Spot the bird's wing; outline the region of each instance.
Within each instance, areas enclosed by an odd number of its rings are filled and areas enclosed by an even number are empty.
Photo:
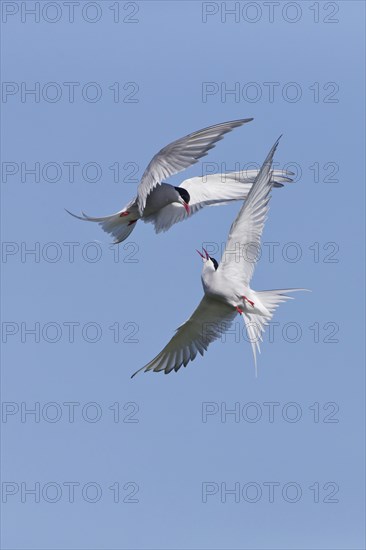
[[[249,121],[254,119],[248,118],[214,125],[190,134],[171,143],[159,151],[152,159],[146,169],[142,177],[137,191],[139,212],[142,215],[146,202],[147,198],[151,191],[165,179],[172,175],[177,173],[194,164],[201,158],[206,155],[225,134]]]
[[[138,370],[133,376],[142,370],[147,371],[152,370],[156,372],[163,371],[167,374],[173,370],[178,371],[182,365],[186,366],[188,362],[194,360],[198,352],[203,355],[209,344],[220,337],[229,328],[237,313],[231,306],[213,299],[205,295],[190,318],[182,325],[177,329],[176,333],[162,351],[151,361],[141,369]]]
[[[172,203],[160,209],[156,213],[146,218],[142,218],[146,222],[153,222],[156,233],[167,231],[173,225],[188,218],[206,206],[220,206],[233,201],[242,200],[246,199],[253,184],[260,170],[248,170],[241,172],[235,172],[212,174],[200,177],[193,177],[182,182],[179,187],[183,188],[188,191],[190,198],[190,214],[188,214],[183,206],[178,203]],[[285,170],[276,170],[272,172],[273,187],[282,187],[284,183],[292,181],[291,176],[294,174]]]
[[[232,280],[236,280],[240,283],[248,286],[253,274],[261,238],[268,211],[268,205],[270,198],[270,194],[273,184],[271,169],[274,154],[278,145],[279,138],[270,151],[261,168],[244,204],[243,205],[231,227],[225,249],[218,270],[228,278]]]

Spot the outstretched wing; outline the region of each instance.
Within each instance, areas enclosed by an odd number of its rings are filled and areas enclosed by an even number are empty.
[[[218,270],[228,278],[237,282],[248,286],[253,274],[261,238],[268,211],[268,205],[273,182],[271,171],[273,157],[279,142],[280,137],[273,146],[264,162],[243,206],[231,227],[225,249]]]
[[[176,333],[165,347],[153,360],[133,374],[133,376],[141,371],[148,371],[152,370],[156,372],[163,371],[167,374],[173,370],[178,371],[182,365],[186,366],[188,362],[194,360],[198,352],[203,355],[209,344],[220,337],[229,328],[237,313],[231,306],[213,299],[205,295],[190,318],[182,325],[177,329]]]
[[[139,184],[137,194],[139,211],[142,216],[147,198],[151,191],[165,179],[172,175],[177,173],[194,164],[201,158],[206,155],[225,134],[253,119],[249,118],[214,125],[190,134],[171,143],[159,151],[153,158],[146,169]]]
[[[242,200],[246,199],[253,184],[260,170],[247,170],[240,172],[233,172],[213,174],[201,177],[193,177],[182,182],[179,187],[186,189],[190,196],[190,212],[189,216],[182,205],[178,203],[172,203],[160,209],[155,213],[147,218],[143,218],[144,221],[153,223],[157,234],[166,231],[173,225],[188,218],[206,206],[220,206],[233,201]],[[284,170],[276,170],[272,172],[273,187],[282,187],[284,183],[292,181],[291,177],[294,173]]]

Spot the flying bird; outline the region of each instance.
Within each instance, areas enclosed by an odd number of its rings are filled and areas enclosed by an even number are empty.
[[[164,349],[151,361],[131,376],[141,371],[163,371],[167,374],[174,370],[178,371],[183,366],[194,360],[198,353],[203,355],[210,343],[219,338],[230,326],[237,314],[241,315],[245,323],[252,348],[256,373],[257,373],[256,350],[260,351],[260,340],[266,324],[270,321],[278,304],[292,298],[288,293],[304,290],[299,288],[278,290],[256,291],[249,286],[254,270],[262,233],[269,209],[268,205],[273,185],[271,169],[274,154],[278,145],[280,137],[273,146],[263,164],[237,217],[231,227],[224,252],[220,264],[203,249],[204,254],[198,251],[203,260],[202,279],[204,297],[190,318],[179,328]]]
[[[257,170],[250,170],[243,172],[230,172],[226,174],[215,174],[187,179],[178,186],[174,186],[166,183],[165,179],[184,170],[206,155],[225,134],[254,119],[248,118],[214,125],[190,134],[167,145],[155,155],[145,170],[137,189],[137,196],[128,203],[123,209],[116,213],[105,217],[91,217],[83,213],[81,217],[67,210],[69,214],[84,221],[97,222],[105,232],[113,235],[115,244],[122,242],[131,234],[139,218],[148,223],[153,223],[156,233],[168,230],[172,225],[189,217],[205,206],[219,205],[246,198],[258,172]],[[291,181],[292,172],[284,170],[278,170],[273,173],[273,182],[275,187],[282,187],[283,183]]]

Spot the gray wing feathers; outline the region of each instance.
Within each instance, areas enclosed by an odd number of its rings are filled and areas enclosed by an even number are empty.
[[[176,333],[162,351],[151,361],[141,369],[140,368],[133,376],[141,371],[151,371],[158,372],[163,371],[167,374],[174,370],[177,372],[182,365],[185,367],[189,361],[193,361],[199,352],[203,356],[210,343],[219,338],[229,327],[233,321],[236,315],[236,311],[230,306],[224,303],[212,299],[205,296],[201,301],[189,320],[187,321],[177,329]]]
[[[246,200],[234,222],[231,227],[222,260],[218,269],[225,272],[227,276],[232,277],[241,278],[247,287],[248,286],[253,273],[256,261],[252,251],[249,254],[250,247],[258,248],[266,219],[268,211],[268,205],[270,198],[270,194],[274,182],[271,176],[271,170],[273,157],[279,142],[280,137],[271,149],[265,160],[253,185],[250,190]],[[232,251],[236,249],[239,243],[241,251],[240,262],[236,262],[236,255],[233,256]]]
[[[138,188],[138,206],[141,215],[145,206],[147,197],[153,189],[165,179],[172,175],[177,173],[194,164],[201,158],[206,155],[225,134],[253,119],[249,118],[217,124],[190,134],[171,143],[159,151],[153,158],[145,170]]]

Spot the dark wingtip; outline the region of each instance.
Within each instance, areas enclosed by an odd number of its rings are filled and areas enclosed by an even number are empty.
[[[139,372],[144,371],[145,367],[143,367],[139,369],[131,375],[131,379],[136,376]]]
[[[249,117],[251,118],[239,119],[230,121],[230,122],[228,123],[233,125],[233,127],[237,127],[249,122],[253,121],[254,119],[253,117]]]
[[[253,117],[249,117],[251,118],[240,119],[236,122],[238,122],[242,124],[253,121],[254,119]]]
[[[65,211],[71,216],[77,219],[79,219],[83,220],[83,218],[75,214],[68,210],[69,209],[64,208]]]
[[[273,155],[275,151],[276,151],[280,141],[283,135],[282,133],[277,139],[273,146],[271,151],[270,154],[270,156],[273,151]]]

